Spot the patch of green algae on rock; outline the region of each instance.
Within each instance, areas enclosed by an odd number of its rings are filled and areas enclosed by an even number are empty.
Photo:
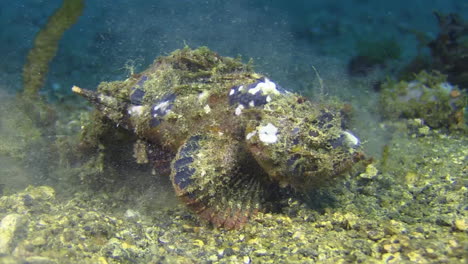
[[[463,90],[451,84],[446,81],[446,76],[437,72],[428,73],[422,70],[419,74],[415,75],[413,80],[396,82],[391,80],[388,80],[382,84],[382,91],[379,110],[385,118],[395,120],[399,118],[420,118],[431,127],[436,128],[448,128],[452,130],[466,129],[464,113],[464,110],[467,105],[467,97]]]
[[[405,130],[395,132],[394,137],[387,146],[384,157],[361,174],[344,180],[343,184],[319,190],[310,194],[311,203],[308,207],[294,200],[287,200],[281,212],[263,214],[240,230],[230,231],[215,229],[200,222],[183,206],[148,211],[125,203],[125,196],[137,194],[122,193],[122,199],[116,200],[116,195],[84,189],[75,193],[71,198],[63,199],[50,187],[29,187],[21,192],[0,198],[0,241],[4,244],[0,263],[198,263],[202,262],[221,263],[384,263],[465,263],[468,246],[467,178],[468,140],[462,136],[448,136],[431,130],[423,136],[409,135]]]

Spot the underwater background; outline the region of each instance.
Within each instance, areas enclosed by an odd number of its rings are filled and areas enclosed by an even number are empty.
[[[466,95],[468,90],[468,3],[459,0],[369,1],[363,0],[341,1],[218,1],[151,1],[20,0],[0,2],[0,100],[0,263],[399,263],[466,263],[468,248],[468,155]],[[194,49],[204,45],[222,56],[241,57],[244,64],[250,61],[256,72],[266,75],[286,89],[299,93],[309,100],[340,102],[350,117],[349,127],[360,138],[363,151],[373,162],[356,168],[329,185],[309,192],[303,197],[290,198],[280,202],[278,210],[263,212],[240,230],[216,229],[185,207],[174,194],[169,178],[160,176],[149,165],[136,163],[128,135],[117,130],[112,139],[100,137],[109,133],[106,126],[84,131],[85,126],[96,124],[92,106],[71,92],[72,85],[94,90],[101,82],[122,81],[150,66],[158,56],[164,56],[187,46]],[[70,7],[51,24],[51,18],[64,3]],[[28,81],[29,72],[41,72],[41,77]],[[37,40],[41,32],[49,33],[42,43]],[[57,50],[35,49],[57,45]]]

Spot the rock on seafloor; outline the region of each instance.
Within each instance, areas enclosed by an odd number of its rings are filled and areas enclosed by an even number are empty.
[[[26,222],[25,217],[19,214],[12,213],[7,215],[1,220],[0,225],[0,254],[10,254],[15,242],[15,235],[17,235]]]

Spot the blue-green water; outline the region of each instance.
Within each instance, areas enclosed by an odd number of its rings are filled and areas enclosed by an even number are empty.
[[[57,52],[48,65],[45,80],[37,98],[17,97],[23,90],[23,67],[36,37],[63,1],[24,0],[0,3],[0,110],[0,263],[372,263],[465,263],[468,246],[468,155],[466,125],[466,60],[457,65],[452,59],[467,56],[468,4],[462,1],[318,1],[88,1],[78,20],[59,40]],[[283,87],[301,94],[308,100],[344,104],[351,117],[347,127],[360,137],[363,152],[374,161],[370,164],[353,170],[329,186],[308,192],[305,196],[279,202],[276,209],[261,213],[241,230],[218,229],[201,220],[175,197],[170,180],[148,165],[135,163],[133,138],[109,123],[102,124],[92,112],[92,107],[70,92],[73,85],[94,90],[100,82],[124,80],[148,67],[154,60],[184,46],[193,47],[206,46],[223,56],[240,57],[245,64],[251,59],[256,72],[270,77]],[[414,69],[430,71],[436,69],[449,76],[447,81],[437,79],[434,86],[442,87],[424,101],[411,82],[416,80],[408,69],[417,64]],[[444,34],[433,11],[458,14]],[[442,56],[429,46],[438,39],[446,39],[450,56]],[[382,97],[386,88],[394,96],[401,87],[411,87],[391,103]],[[407,98],[420,99],[429,105],[417,105],[417,100],[408,103],[420,110],[409,109]],[[390,114],[395,101],[402,104]],[[415,63],[416,56],[422,56],[424,63]],[[431,105],[439,99],[443,103]]]

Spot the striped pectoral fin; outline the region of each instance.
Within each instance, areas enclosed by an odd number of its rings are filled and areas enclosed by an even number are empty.
[[[202,218],[208,220],[215,226],[230,229],[241,228],[261,209],[263,190],[258,171],[247,173],[247,170],[240,169],[244,164],[243,154],[239,144],[235,144],[231,141],[217,137],[201,136],[197,135],[189,138],[181,148],[172,164],[171,179],[176,193],[184,203]]]
[[[175,189],[177,195],[182,197],[189,195],[189,191],[194,187],[194,181],[196,169],[194,168],[195,154],[200,150],[200,146],[201,136],[197,135],[190,138],[182,145],[177,154],[171,166],[171,180]]]

